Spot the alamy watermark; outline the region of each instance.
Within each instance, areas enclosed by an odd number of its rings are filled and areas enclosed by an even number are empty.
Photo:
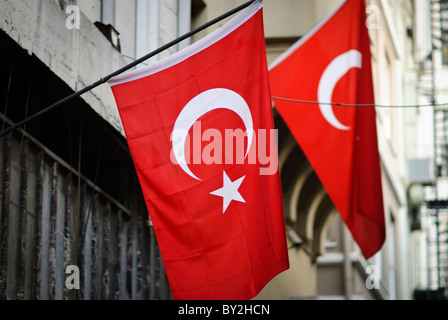
[[[78,291],[80,288],[80,271],[78,266],[74,265],[68,265],[65,271],[66,274],[68,275],[65,282],[65,287],[69,290],[77,289]]]
[[[369,275],[366,280],[365,283],[367,289],[369,290],[376,289],[380,289],[380,270],[378,266],[374,265],[369,265],[368,267],[367,265],[365,272]]]

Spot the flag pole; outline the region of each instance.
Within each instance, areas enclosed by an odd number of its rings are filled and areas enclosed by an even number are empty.
[[[0,138],[9,133],[23,126],[29,122],[64,104],[101,85],[108,81],[112,78],[132,68],[154,56],[166,50],[184,40],[194,35],[240,11],[248,7],[253,3],[261,0],[251,0],[225,13],[177,38],[157,49],[121,68],[102,78],[88,86],[68,96],[30,116],[13,125],[12,125],[0,133]]]

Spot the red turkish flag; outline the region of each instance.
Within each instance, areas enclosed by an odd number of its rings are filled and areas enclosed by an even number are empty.
[[[353,107],[331,106],[330,103],[359,104],[374,105],[374,97],[372,79],[370,45],[366,22],[365,5],[364,0],[347,0],[336,9],[274,62],[270,68],[271,91],[276,107],[304,152],[365,257],[369,258],[381,248],[385,238],[385,230],[380,161],[377,142],[376,115],[374,107]],[[275,97],[295,100],[319,102],[321,104],[308,104],[279,100]]]
[[[251,299],[275,276],[289,267],[286,243],[285,225],[276,149],[270,154],[271,164],[259,154],[275,146],[275,140],[265,47],[261,1],[257,1],[215,32],[173,55],[142,69],[114,78],[110,83],[117,103],[129,146],[151,218],[174,299]],[[229,132],[246,132],[242,139],[229,135]]]

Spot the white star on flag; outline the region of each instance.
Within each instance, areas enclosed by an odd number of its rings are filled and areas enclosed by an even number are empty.
[[[223,187],[210,193],[210,194],[218,196],[223,198],[223,215],[232,201],[237,201],[245,203],[245,201],[241,195],[238,190],[241,184],[246,177],[244,176],[237,180],[232,182],[227,175],[225,171],[223,171]]]

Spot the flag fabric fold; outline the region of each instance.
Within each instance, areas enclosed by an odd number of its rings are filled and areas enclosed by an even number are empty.
[[[186,48],[147,67],[113,78],[110,83],[117,104],[127,140],[159,245],[170,288],[174,299],[252,299],[275,276],[289,267],[280,180],[278,170],[265,174],[260,173],[266,164],[258,161],[260,143],[275,144],[258,133],[273,131],[273,119],[265,47],[261,1],[256,1],[241,13],[214,32]],[[241,140],[236,136],[226,136],[230,133],[245,132]]]
[[[272,96],[287,99],[319,102],[315,105],[274,99],[275,106],[304,152],[365,257],[369,258],[381,249],[385,239],[385,228],[381,178],[380,156],[378,150],[375,109],[371,107],[350,107],[332,106],[331,103],[360,104],[374,105],[374,96],[372,79],[370,43],[366,22],[366,10],[364,0],[348,0],[343,2],[332,12],[275,61],[271,64],[269,72]]]

